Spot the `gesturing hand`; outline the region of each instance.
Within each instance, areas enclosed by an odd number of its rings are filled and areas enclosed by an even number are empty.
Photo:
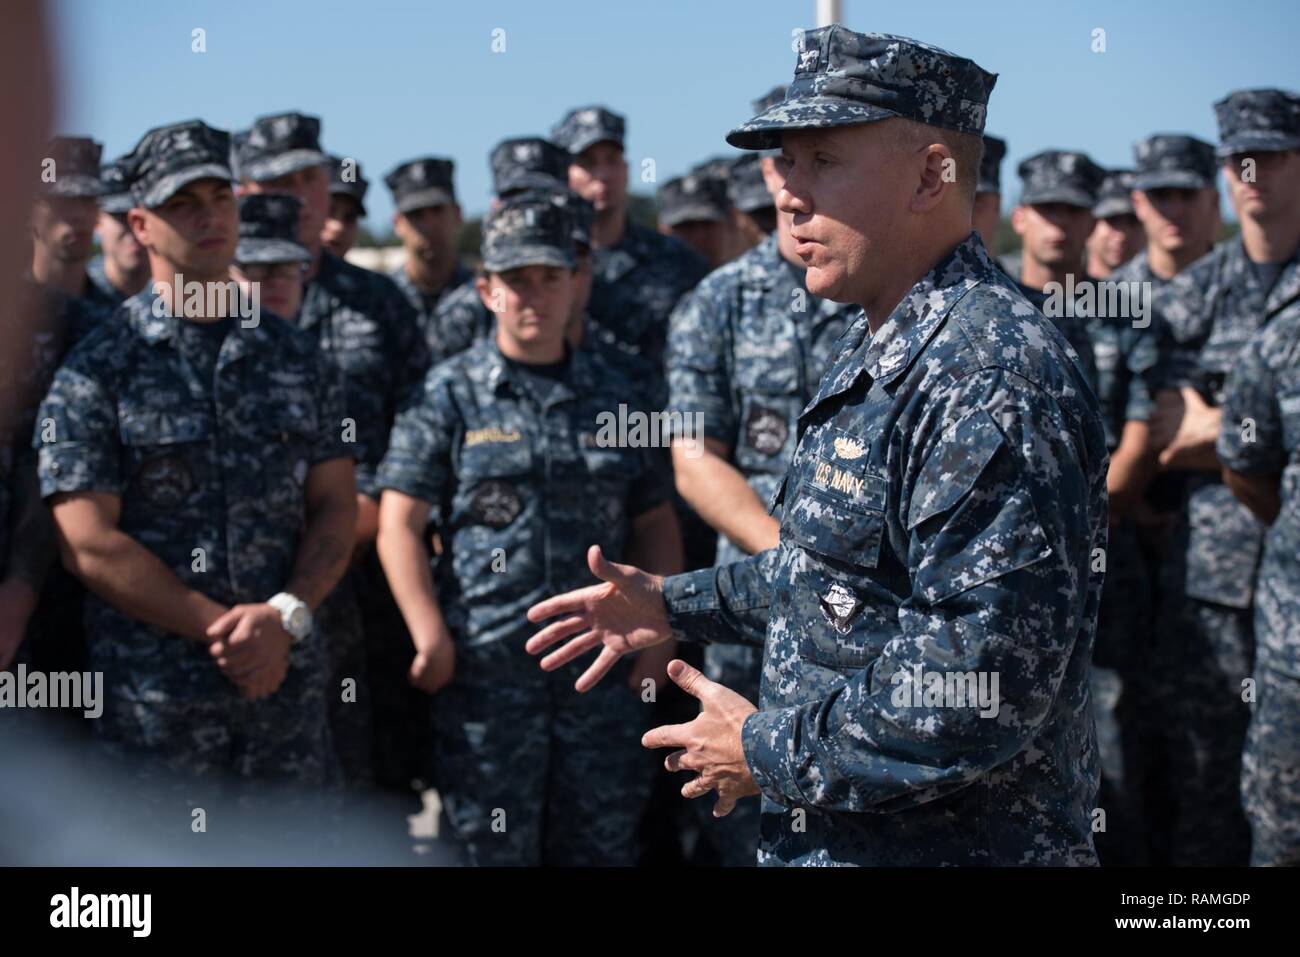
[[[706,678],[701,672],[678,659],[668,665],[668,674],[676,684],[701,702],[701,712],[693,721],[682,725],[668,725],[653,729],[643,736],[642,743],[645,748],[676,747],[680,749],[666,756],[665,767],[670,771],[697,771],[698,775],[683,787],[681,792],[685,798],[696,798],[716,789],[719,797],[713,811],[715,817],[727,816],[741,797],[760,793],[744,757],[742,731],[745,719],[757,710],[754,705],[735,692]]]
[[[536,624],[559,615],[567,616],[550,624],[529,639],[525,646],[528,653],[536,655],[569,638],[568,642],[540,660],[542,670],[553,671],[592,649],[604,645],[600,653],[574,685],[582,693],[597,684],[622,655],[656,645],[672,637],[662,593],[663,579],[632,566],[608,562],[598,546],[590,546],[587,557],[590,570],[602,583],[555,596],[532,606],[527,613],[528,620]]]

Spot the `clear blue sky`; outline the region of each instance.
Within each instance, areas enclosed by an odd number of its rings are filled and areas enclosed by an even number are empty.
[[[709,155],[733,152],[721,138],[730,127],[749,118],[749,101],[792,75],[791,30],[814,25],[814,0],[520,0],[455,4],[441,0],[55,0],[53,6],[61,80],[59,130],[102,140],[108,157],[125,152],[148,127],[197,116],[221,128],[241,128],[259,114],[295,109],[322,116],[325,148],[360,160],[371,185],[369,226],[387,233],[392,207],[381,176],[402,160],[431,153],[455,159],[457,192],[467,216],[480,215],[490,198],[487,152],[501,137],[546,133],[568,108],[599,101],[628,117],[628,158],[634,165],[653,157],[660,182]],[[1232,89],[1264,85],[1300,90],[1300,3],[1284,1],[1133,0],[888,3],[845,0],[843,21],[853,29],[911,35],[959,53],[1000,74],[990,105],[988,129],[1011,144],[1003,169],[1004,200],[1014,199],[1018,159],[1047,147],[1084,149],[1105,166],[1131,165],[1131,142],[1153,131],[1188,132],[1215,141],[1212,103]],[[206,30],[207,53],[191,53],[191,30]],[[1106,29],[1107,52],[1092,53],[1092,29]],[[505,52],[492,52],[492,32],[505,30]]]

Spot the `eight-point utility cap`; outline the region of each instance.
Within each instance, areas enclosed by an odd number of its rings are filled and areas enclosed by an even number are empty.
[[[241,180],[259,182],[274,179],[297,171],[327,164],[329,159],[320,146],[320,120],[316,117],[293,112],[258,117],[249,129],[238,137],[236,159],[238,174]]]
[[[1213,105],[1219,128],[1220,143],[1217,150],[1218,158],[1224,158],[1240,153],[1289,150],[1300,147],[1300,101],[1295,94],[1277,89],[1253,89],[1234,92]]]
[[[123,215],[136,204],[130,191],[128,157],[124,156],[102,166],[100,170],[100,180],[102,191],[100,202],[100,209],[112,215]]]
[[[783,100],[727,134],[727,143],[743,149],[776,149],[783,131],[861,124],[897,117],[967,133],[982,134],[988,99],[997,78],[972,61],[909,38],[883,34],[859,34],[836,24],[804,31],[798,52],[794,77]]]
[[[302,204],[296,197],[280,194],[253,194],[239,197],[239,239],[234,259],[238,264],[255,264],[293,262],[310,262],[312,257],[309,251],[298,242],[299,224]]]
[[[1123,215],[1131,215],[1134,211],[1131,195],[1135,178],[1134,171],[1126,169],[1107,170],[1098,191],[1096,202],[1092,210],[1094,218],[1106,218]]]
[[[762,170],[762,156],[756,153],[745,154],[733,161],[730,175],[727,180],[727,189],[728,197],[733,205],[742,212],[751,213],[774,206],[774,200],[767,189]]]
[[[555,194],[542,191],[526,191],[509,196],[485,218],[483,230],[482,255],[484,269],[491,272],[501,272],[530,265],[545,265],[572,269],[575,264],[575,245],[572,216],[568,209],[557,202]]]
[[[623,117],[602,106],[589,106],[572,110],[551,130],[551,140],[575,156],[594,144],[603,141],[611,141],[623,148],[625,136],[625,121]]]
[[[497,144],[491,152],[489,160],[494,192],[499,198],[524,189],[567,189],[570,156],[567,151],[549,140],[539,137],[507,138]]]
[[[145,134],[127,159],[131,189],[136,205],[148,208],[160,206],[186,184],[202,179],[217,179],[229,182],[233,179],[229,165],[231,136],[225,131],[212,128],[198,119],[155,128]]]
[[[330,155],[330,182],[329,191],[331,195],[347,196],[355,201],[363,218],[367,214],[364,201],[370,183],[363,175],[360,163],[353,158]]]
[[[977,183],[977,194],[986,193],[1001,194],[1000,175],[1001,164],[1006,154],[1007,146],[1006,141],[994,136],[983,134],[983,149]]]
[[[1217,170],[1215,146],[1192,136],[1177,134],[1156,134],[1138,141],[1134,148],[1136,163],[1135,189],[1144,191],[1165,188],[1199,189],[1214,186]]]
[[[406,162],[393,169],[385,177],[385,182],[390,191],[399,212],[406,213],[419,209],[455,203],[453,183],[454,163],[449,158],[425,157]]]
[[[81,137],[55,136],[47,145],[40,168],[39,191],[42,196],[74,198],[95,198],[102,195],[103,189],[99,176],[102,145],[89,138]]]
[[[692,221],[723,221],[729,216],[730,204],[727,195],[726,183],[720,178],[702,174],[690,173],[685,176],[672,179],[664,183],[657,192],[658,217],[660,222],[669,227]]]
[[[1053,150],[1048,150],[1033,155],[1020,163],[1018,169],[1023,185],[1020,202],[1024,205],[1054,203],[1062,203],[1091,209],[1096,203],[1097,193],[1105,174],[1104,170],[1083,153]]]

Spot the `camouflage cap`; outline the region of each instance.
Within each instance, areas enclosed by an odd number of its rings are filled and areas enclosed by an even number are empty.
[[[237,137],[236,165],[240,180],[259,182],[273,179],[315,166],[322,166],[330,162],[320,146],[320,118],[293,112],[258,117],[249,129]]]
[[[752,213],[765,208],[774,206],[774,199],[767,189],[762,170],[762,156],[756,153],[745,154],[733,161],[731,173],[727,181],[727,191],[728,197],[733,206],[742,212]]]
[[[1282,151],[1300,147],[1300,101],[1295,94],[1277,89],[1237,90],[1213,105],[1219,128],[1220,143],[1216,152],[1219,158],[1226,158],[1234,154],[1255,151]]]
[[[238,264],[254,264],[292,262],[311,262],[312,254],[298,242],[299,223],[302,204],[296,197],[283,194],[252,194],[239,197],[239,239],[234,259]]]
[[[623,148],[625,136],[625,121],[623,117],[602,106],[589,106],[571,110],[562,121],[552,128],[551,139],[571,154],[579,154],[592,145],[604,141],[611,141]]]
[[[1199,189],[1214,186],[1217,172],[1215,146],[1192,136],[1177,134],[1157,134],[1138,141],[1134,148],[1136,163],[1135,189],[1144,191],[1165,188]]]
[[[797,56],[795,74],[784,99],[727,134],[727,142],[742,149],[771,149],[779,146],[781,131],[861,124],[897,117],[968,133],[982,134],[989,97],[997,78],[971,61],[909,38],[883,34],[861,34],[836,24],[804,31]]]
[[[127,159],[131,192],[136,204],[149,209],[159,206],[187,184],[202,179],[218,179],[230,182],[233,178],[229,165],[231,137],[227,132],[210,127],[198,119],[154,128],[145,134]]]
[[[448,158],[424,157],[405,162],[392,170],[384,178],[399,212],[406,213],[419,209],[456,203],[453,182],[454,162]]]
[[[134,206],[135,202],[130,190],[128,156],[124,156],[101,166],[99,175],[102,191],[100,202],[100,209],[112,215],[123,215]]]
[[[739,154],[730,156],[715,156],[700,162],[687,171],[692,174],[710,177],[721,180],[725,183],[730,177],[733,164],[738,156],[747,156],[751,154]]]
[[[592,203],[574,192],[567,189],[550,192],[551,201],[565,210],[569,214],[571,231],[574,242],[581,244],[589,249],[592,245],[592,229],[595,216],[595,208]]]
[[[1021,204],[1062,203],[1091,209],[1096,204],[1097,192],[1105,175],[1104,170],[1083,153],[1053,150],[1046,150],[1027,158],[1018,165],[1018,173],[1022,181]]]
[[[364,200],[370,184],[363,174],[360,162],[350,157],[340,157],[331,154],[328,158],[330,165],[330,182],[329,191],[331,195],[348,196],[357,203],[362,217],[366,215]]]
[[[689,173],[685,176],[671,179],[661,185],[657,192],[658,218],[663,225],[672,226],[691,221],[719,221],[728,218],[730,207],[725,181],[715,176],[693,173]]]
[[[984,193],[1001,194],[1000,169],[1007,150],[1007,145],[1006,141],[994,136],[983,134],[983,149],[978,177],[977,194]]]
[[[489,160],[494,192],[499,198],[524,189],[567,189],[570,158],[569,152],[549,140],[539,137],[518,137],[502,140],[493,148]]]
[[[542,191],[525,191],[506,198],[485,217],[481,250],[484,269],[490,272],[501,272],[530,265],[546,265],[572,269],[575,264],[575,249],[573,232],[573,217],[566,205],[557,202],[555,194]]]
[[[1095,218],[1106,218],[1123,215],[1131,215],[1134,211],[1131,195],[1135,178],[1134,170],[1116,169],[1107,171],[1097,192],[1097,199],[1092,209]]]
[[[91,138],[81,137],[55,136],[47,145],[40,168],[39,195],[50,197],[83,198],[97,198],[103,193],[103,187],[99,177],[102,146]]]

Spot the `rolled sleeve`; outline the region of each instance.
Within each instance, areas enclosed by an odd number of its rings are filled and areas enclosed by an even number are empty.
[[[456,424],[446,410],[445,398],[436,384],[426,387],[421,400],[410,405],[398,415],[391,432],[388,450],[377,472],[376,483],[377,490],[392,489],[428,503],[431,507],[430,522],[440,526],[445,520],[443,504],[451,486],[452,474],[450,451]]]
[[[1276,392],[1276,377],[1265,356],[1265,336],[1257,336],[1243,348],[1226,383],[1220,435],[1217,444],[1217,453],[1222,463],[1231,470],[1243,474],[1277,474],[1283,470],[1287,459],[1283,438],[1282,416]]]
[[[116,406],[99,382],[76,365],[69,364],[59,369],[37,414],[32,445],[38,451],[38,472],[42,499],[64,492],[95,491],[120,495],[124,489],[120,437]]]
[[[708,291],[701,289],[683,298],[670,317],[667,353],[669,395],[667,411],[675,434],[685,431],[692,437],[702,431],[703,436],[731,445],[735,445],[737,425],[730,394],[730,383],[725,356],[728,348],[725,326]],[[700,422],[700,431],[694,424]]]

